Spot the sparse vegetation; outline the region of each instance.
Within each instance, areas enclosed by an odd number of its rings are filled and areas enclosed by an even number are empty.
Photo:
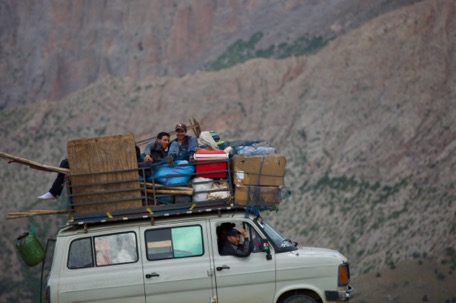
[[[456,223],[454,222],[452,223],[451,223],[449,232],[451,233],[449,234],[456,234]]]
[[[434,272],[436,277],[438,280],[443,280],[445,279],[445,275],[437,269],[436,268]]]
[[[449,265],[449,270],[448,274],[452,274],[456,269],[456,252],[455,248],[451,247],[447,247],[445,251],[446,257],[442,260],[442,264],[445,265]]]
[[[209,63],[207,69],[215,71],[228,68],[254,58],[273,58],[282,59],[294,56],[299,56],[313,54],[317,52],[322,48],[326,46],[329,40],[321,36],[311,36],[307,34],[290,43],[286,42],[283,42],[277,45],[275,44],[269,46],[263,49],[257,49],[257,45],[264,36],[263,32],[257,32],[251,36],[249,40],[245,41],[240,39],[228,47],[226,51],[214,61]]]
[[[395,265],[394,261],[390,260],[387,262],[387,264],[390,268],[391,269],[395,269],[396,267],[396,263]]]

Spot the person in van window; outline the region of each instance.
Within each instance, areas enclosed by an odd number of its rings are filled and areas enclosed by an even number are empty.
[[[247,232],[243,228],[239,231],[233,228],[226,232],[226,240],[222,240],[220,251],[220,255],[231,255],[239,257],[248,257],[251,252],[250,243]],[[240,237],[242,233],[245,242],[241,244],[241,239]]]
[[[217,238],[217,242],[219,251],[221,251],[221,248],[225,240],[226,241],[227,240],[226,235],[227,237],[227,232],[232,229],[235,228],[235,224],[230,222],[225,222],[216,228]]]
[[[179,160],[188,160],[191,164],[195,164],[194,156],[197,146],[197,141],[196,137],[187,135],[187,127],[184,123],[179,123],[175,126],[176,136],[177,138],[170,142],[169,147],[168,156],[166,156],[166,161],[170,166],[174,165],[174,161]]]

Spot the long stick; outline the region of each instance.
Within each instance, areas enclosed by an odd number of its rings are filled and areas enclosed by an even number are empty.
[[[193,189],[190,188],[186,191],[181,190],[163,189],[157,189],[156,188],[155,193],[160,194],[180,195],[193,195]],[[154,193],[154,191],[152,190],[147,190],[148,193]]]
[[[68,213],[68,210],[27,210],[29,211],[17,212],[12,212],[8,213],[7,219],[13,219],[29,217],[36,215],[44,215],[63,214]]]
[[[188,187],[181,187],[169,186],[165,186],[160,184],[152,183],[147,183],[146,181],[146,187],[149,188],[154,188],[158,190],[161,189],[178,190],[185,191],[192,190],[192,188]]]
[[[69,174],[70,170],[69,169],[52,166],[51,166],[36,162],[23,158],[12,155],[2,152],[0,152],[0,158],[7,159],[9,163],[17,163],[25,165],[30,167],[34,169],[50,172],[56,172],[65,174]]]

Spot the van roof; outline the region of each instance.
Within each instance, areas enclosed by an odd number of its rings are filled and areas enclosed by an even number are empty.
[[[121,222],[135,220],[146,220],[157,219],[163,217],[167,217],[184,216],[207,213],[218,213],[228,211],[240,211],[244,212],[247,211],[258,215],[262,211],[278,211],[278,206],[273,207],[269,206],[266,207],[254,204],[241,206],[232,204],[221,204],[219,200],[214,202],[198,203],[187,203],[179,205],[175,204],[171,205],[165,205],[157,207],[150,207],[134,209],[128,209],[117,212],[114,211],[106,213],[82,214],[85,216],[77,217],[71,217],[67,224],[70,225],[77,225],[82,226],[86,224]]]
[[[133,219],[132,217],[125,220],[115,221],[92,222],[80,223],[76,225],[69,225],[63,228],[59,231],[59,235],[86,232],[89,230],[113,230],[113,228],[121,228],[135,226],[159,225],[164,223],[181,222],[190,222],[192,221],[210,218],[223,217],[255,216],[260,214],[255,210],[249,209],[242,207],[227,207],[223,209],[198,209],[195,211],[189,211],[183,215],[169,214],[164,214],[161,216],[149,216]]]

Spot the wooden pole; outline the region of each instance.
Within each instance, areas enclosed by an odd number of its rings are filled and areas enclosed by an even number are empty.
[[[68,174],[70,173],[70,170],[66,168],[62,168],[53,166],[51,166],[36,162],[23,158],[12,155],[2,152],[0,152],[0,158],[6,159],[10,163],[17,163],[25,165],[30,167],[34,169],[50,172],[55,172],[59,173]]]
[[[195,117],[191,117],[193,118],[189,119],[190,125],[194,126],[192,128],[192,129],[197,139],[200,135],[201,134],[201,130],[200,125],[198,121],[196,121]]]
[[[68,213],[68,210],[27,210],[29,211],[16,212],[12,212],[8,213],[7,218],[8,219],[13,219],[29,217],[36,215],[49,215],[60,214],[64,214]]]
[[[179,195],[193,195],[193,189],[189,188],[186,191],[182,190],[164,189],[156,189],[155,192],[156,194],[160,194]],[[149,190],[148,188],[147,192],[153,194],[154,192],[154,190]]]
[[[189,187],[165,186],[160,184],[152,183],[147,183],[146,181],[146,186],[147,188],[156,189],[164,189],[175,190],[179,190],[184,191],[193,190],[193,189]]]

